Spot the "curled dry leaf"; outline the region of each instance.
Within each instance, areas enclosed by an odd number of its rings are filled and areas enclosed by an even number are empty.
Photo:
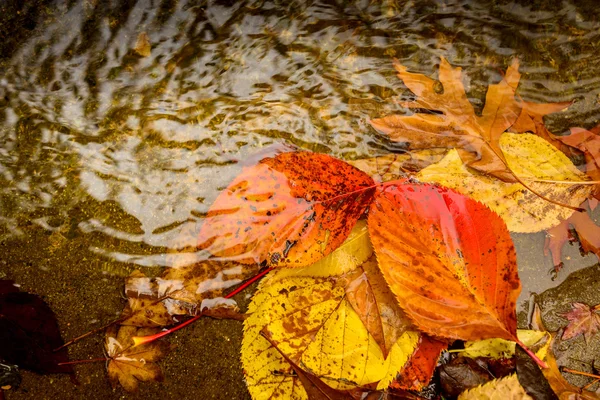
[[[476,388],[465,391],[458,396],[458,400],[529,400],[533,400],[533,398],[527,394],[519,382],[516,375],[514,374],[501,379],[496,379],[489,382]]]
[[[445,338],[468,340],[499,338],[517,341],[515,307],[521,286],[517,271],[514,247],[504,221],[484,205],[451,190],[432,185],[404,183],[400,185],[390,185],[379,190],[369,211],[368,222],[369,231],[381,270],[404,311],[417,327],[429,334]]]
[[[466,168],[455,150],[451,150],[439,163],[429,166],[416,175],[418,179],[425,182],[434,182],[453,189],[476,200],[483,202],[500,215],[512,232],[536,232],[554,227],[573,214],[573,210],[551,203],[528,190],[519,183],[506,183]],[[506,132],[501,138],[499,142],[508,164],[513,172],[527,183],[530,188],[552,200],[577,207],[588,197],[592,189],[592,185],[582,184],[589,178],[578,170],[566,156],[541,138],[530,134],[515,134]],[[557,181],[567,181],[573,183],[557,183]]]
[[[409,116],[393,115],[371,121],[371,125],[376,129],[386,134],[395,142],[407,142],[410,150],[441,147],[458,149],[461,158],[468,166],[507,182],[514,182],[515,178],[507,168],[498,141],[503,132],[515,122],[521,112],[521,104],[515,100],[515,91],[520,78],[517,60],[508,68],[504,77],[500,82],[489,86],[484,108],[481,115],[477,115],[465,92],[460,68],[452,68],[446,60],[442,57],[439,69],[439,80],[443,87],[443,93],[435,90],[436,81],[421,74],[411,73],[395,59],[394,65],[399,77],[404,83],[418,98],[414,101],[403,105],[416,110],[428,110],[429,113],[418,112]]]
[[[109,379],[114,388],[119,383],[127,392],[132,392],[138,389],[139,382],[160,381],[164,379],[162,371],[160,367],[156,362],[162,358],[168,350],[168,344],[160,340],[134,347],[132,337],[146,335],[156,333],[156,329],[140,328],[132,326],[116,326],[112,325],[107,331],[105,341],[105,348],[110,359],[107,366]]]
[[[374,192],[374,182],[368,175],[344,162],[327,155],[307,152],[290,152],[263,159],[255,166],[245,168],[242,172],[217,198],[209,210],[199,233],[200,247],[210,252],[214,257],[238,262],[299,267],[310,265],[331,252],[345,240],[353,226],[369,204]]]

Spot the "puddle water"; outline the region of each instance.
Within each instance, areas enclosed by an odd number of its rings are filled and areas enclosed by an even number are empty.
[[[169,255],[171,250],[195,244],[196,237],[184,233],[201,220],[220,191],[241,171],[241,165],[255,154],[275,146],[291,145],[349,160],[374,156],[400,150],[369,126],[368,119],[403,111],[396,101],[411,96],[392,70],[393,56],[412,71],[435,76],[441,57],[463,68],[468,97],[478,110],[482,107],[489,82],[498,82],[514,57],[520,58],[522,77],[518,93],[525,100],[539,102],[575,101],[567,111],[547,117],[546,123],[554,134],[566,133],[571,126],[590,128],[600,123],[600,16],[594,1],[322,1],[158,1],[40,0],[0,6],[0,201],[0,278],[14,279],[23,289],[43,296],[57,313],[64,338],[70,338],[113,320],[123,310],[123,278],[139,267],[150,275],[187,257]],[[177,347],[164,362],[165,384],[144,384],[135,398],[248,398],[238,357],[241,334],[240,322],[209,320],[177,333],[172,341]],[[77,366],[81,386],[73,387],[67,377],[24,374],[23,389],[6,395],[10,398],[121,398],[123,391],[110,389],[102,363]],[[515,235],[524,289],[521,301],[559,283],[550,281],[551,259],[543,256],[544,235]],[[102,336],[96,336],[70,348],[71,359],[102,357]],[[597,263],[594,257],[580,258],[574,247],[561,280],[573,271]],[[241,295],[237,298],[242,307],[249,297]]]

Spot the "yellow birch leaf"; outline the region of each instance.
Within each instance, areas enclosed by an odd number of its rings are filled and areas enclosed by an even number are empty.
[[[475,388],[465,391],[458,396],[458,400],[534,400],[531,396],[528,395],[518,381],[516,374],[514,374],[507,377],[493,380]]]
[[[464,349],[458,350],[463,356],[472,358],[481,357],[487,357],[495,359],[506,358],[512,357],[515,353],[516,343],[508,340],[495,338],[476,341],[467,341],[464,345]],[[543,331],[527,330],[517,330],[517,337],[528,347],[530,347],[537,343],[545,337],[547,333]]]
[[[414,331],[408,331],[403,333],[396,343],[392,347],[384,365],[385,373],[377,385],[377,390],[385,390],[397,376],[414,352],[419,340],[419,334]]]
[[[457,151],[453,149],[439,162],[424,169],[417,174],[417,178],[424,182],[434,182],[453,189],[485,204],[502,217],[510,231],[528,233],[541,231],[557,225],[572,214],[573,210],[549,202],[534,194],[519,183],[507,183],[467,168],[463,163]],[[576,169],[568,158],[545,140],[530,134],[517,134],[506,132],[500,137],[500,146],[511,170],[537,192],[548,198],[558,202],[576,207],[588,197],[592,189],[590,185],[567,183],[558,183],[554,181],[584,182],[588,179],[586,175]],[[541,182],[547,180],[553,182]]]

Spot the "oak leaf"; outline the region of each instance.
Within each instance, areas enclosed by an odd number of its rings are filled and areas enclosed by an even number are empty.
[[[422,170],[415,176],[421,181],[438,183],[484,203],[501,216],[511,232],[521,232],[525,233],[536,232],[556,226],[573,214],[573,210],[550,202],[541,198],[519,183],[503,182],[465,167],[456,150],[451,150],[441,161]],[[514,173],[527,183],[530,188],[549,199],[576,207],[588,197],[593,187],[584,183],[589,178],[577,169],[567,157],[546,141],[534,135],[528,134],[517,134],[506,132],[499,140],[500,147],[504,154],[507,163]]]
[[[586,343],[589,343],[590,338],[598,332],[600,328],[600,315],[595,311],[600,309],[600,306],[591,307],[583,303],[576,302],[572,304],[572,310],[563,314],[562,314],[569,322],[564,331],[561,338],[563,340],[567,340],[578,337],[580,335],[584,336]]]
[[[504,221],[484,205],[448,189],[428,184],[407,184],[391,184],[379,190],[369,210],[368,221],[369,231],[381,270],[404,311],[418,328],[429,334],[444,338],[468,340],[499,338],[517,341],[515,308],[521,285],[518,276],[514,247]]]
[[[409,150],[440,147],[458,149],[461,158],[468,166],[507,182],[514,182],[515,178],[507,166],[498,142],[500,137],[517,119],[521,111],[521,105],[515,98],[515,93],[520,77],[517,60],[508,68],[501,82],[489,86],[484,109],[477,115],[465,92],[460,68],[452,68],[446,60],[442,57],[439,69],[439,80],[443,88],[443,92],[435,91],[436,81],[421,74],[411,73],[395,59],[394,65],[399,77],[410,90],[416,95],[418,99],[403,105],[418,111],[427,110],[429,113],[419,112],[409,116],[393,115],[371,121],[371,125],[376,129],[388,135],[392,141],[408,143]]]
[[[533,398],[527,394],[519,382],[517,376],[514,374],[504,378],[493,380],[473,389],[468,390],[462,393],[458,396],[458,400],[529,400],[533,400]]]
[[[132,392],[138,390],[139,382],[160,381],[164,379],[162,371],[160,367],[156,362],[162,358],[168,350],[168,344],[162,341],[158,341],[133,347],[132,336],[141,336],[156,333],[156,329],[140,328],[132,326],[119,326],[113,325],[107,331],[105,341],[105,348],[110,360],[107,367],[109,379],[114,388],[119,383],[127,392]]]
[[[199,246],[211,253],[213,257],[252,264],[265,262],[269,265],[280,265],[298,267],[310,265],[331,252],[343,242],[356,222],[368,205],[374,192],[374,182],[368,175],[344,162],[326,155],[308,152],[290,152],[263,159],[256,165],[244,169],[241,173],[217,198],[209,210],[199,233]]]

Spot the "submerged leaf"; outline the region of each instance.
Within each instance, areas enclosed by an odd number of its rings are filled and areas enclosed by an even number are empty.
[[[481,172],[491,175],[508,182],[515,182],[514,177],[507,167],[498,143],[501,134],[515,122],[521,112],[521,104],[515,100],[515,91],[520,78],[517,59],[508,69],[502,81],[489,87],[484,108],[480,116],[476,114],[466,95],[460,68],[452,68],[446,60],[442,57],[439,69],[439,80],[443,87],[443,92],[436,91],[434,80],[423,75],[409,72],[396,59],[394,65],[400,78],[411,91],[417,95],[417,100],[404,105],[410,108],[433,111],[434,113],[419,112],[408,116],[393,115],[371,121],[371,125],[376,129],[386,134],[394,141],[408,143],[410,150],[439,147],[460,149],[460,157],[465,163]]]
[[[134,345],[132,337],[137,336],[141,336],[156,333],[156,330],[145,328],[139,328],[132,326],[117,326],[113,325],[106,333],[105,344],[105,348],[110,359],[107,366],[109,379],[114,388],[119,382],[127,392],[137,391],[139,382],[156,381],[162,381],[164,378],[160,366],[155,362],[163,358],[169,348],[166,343],[159,340],[150,343],[132,347]]]
[[[560,140],[561,142],[570,146],[575,147],[584,153],[586,162],[586,173],[594,180],[600,180],[600,128],[596,127],[590,131],[580,128],[571,128],[571,134],[567,136],[556,136],[556,139]],[[594,194],[597,199],[600,199],[600,184],[597,184],[595,189]]]
[[[304,152],[290,152],[263,159],[255,166],[246,168],[217,198],[211,207],[199,233],[200,247],[210,252],[214,257],[246,263],[263,263],[299,267],[310,265],[331,252],[345,240],[353,226],[369,204],[374,193],[373,180],[366,174],[345,162],[323,154]]]
[[[453,189],[487,205],[502,217],[511,232],[535,232],[551,228],[573,214],[573,210],[551,203],[528,190],[519,183],[506,183],[466,168],[455,150],[451,150],[439,163],[427,167],[418,174],[417,178],[425,182],[434,182]],[[501,137],[499,142],[508,164],[513,172],[527,183],[529,187],[549,199],[576,207],[588,197],[592,189],[592,185],[576,184],[589,179],[577,169],[567,157],[544,140],[536,136],[528,134],[516,134],[507,132]],[[555,181],[566,181],[574,183],[559,183]],[[547,180],[551,182],[540,182],[536,180]]]
[[[516,302],[521,286],[518,276],[514,246],[503,221],[484,205],[448,189],[430,185],[405,183],[401,185],[389,185],[379,191],[369,212],[368,221],[369,230],[381,270],[403,309],[416,326],[425,332],[440,337],[467,340],[476,340],[495,337],[516,340]]]

